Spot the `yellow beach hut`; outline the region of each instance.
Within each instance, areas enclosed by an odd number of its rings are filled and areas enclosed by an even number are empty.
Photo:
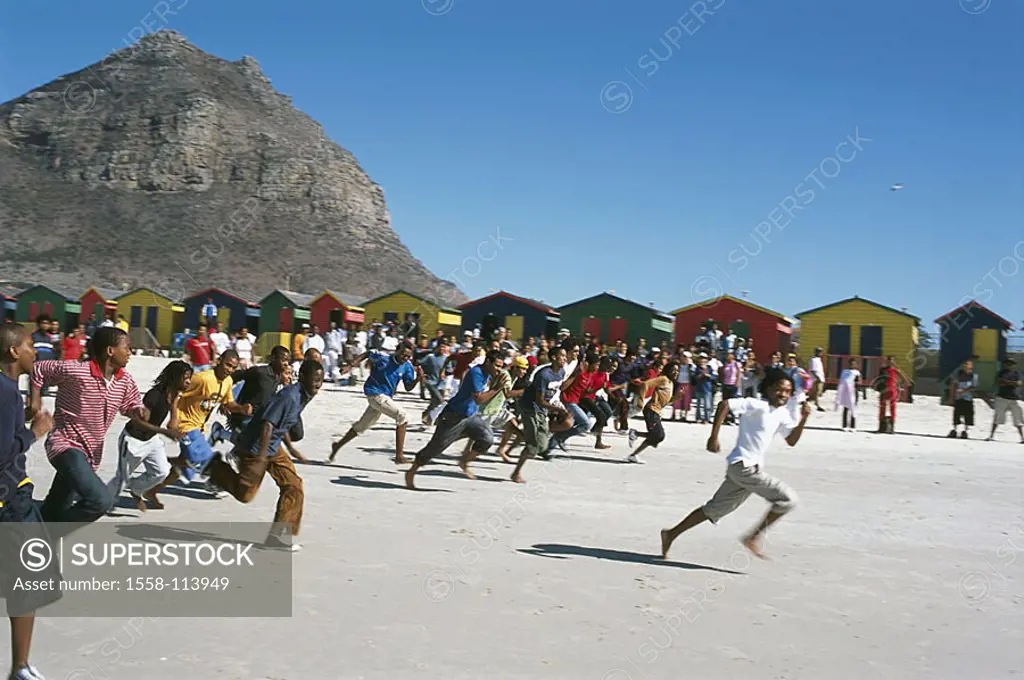
[[[117,299],[117,313],[124,316],[128,321],[134,346],[148,346],[152,341],[146,343],[145,339],[151,335],[160,347],[168,348],[172,345],[174,330],[174,321],[176,314],[180,316],[185,310],[174,301],[144,286],[122,295]],[[147,335],[142,329],[149,331]]]
[[[874,380],[885,356],[893,356],[894,362],[909,378],[914,379],[916,351],[918,346],[920,318],[902,310],[856,296],[800,313],[795,316],[800,322],[800,352],[805,360],[812,355],[815,347],[823,347],[826,355],[826,383],[835,384],[842,369],[847,367],[851,358],[858,358],[866,381]]]
[[[438,328],[443,329],[448,336],[458,334],[461,327],[461,312],[456,309],[441,306],[426,299],[403,290],[397,290],[363,303],[366,323],[391,321],[400,326],[412,320],[416,321],[420,331],[432,337]]]

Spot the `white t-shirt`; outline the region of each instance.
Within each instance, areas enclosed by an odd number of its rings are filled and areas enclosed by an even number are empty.
[[[251,335],[244,338],[236,338],[234,347],[239,356],[240,361],[251,362],[252,355],[253,341]]]
[[[820,382],[824,382],[825,376],[823,361],[820,357],[812,357],[809,362],[809,372]]]
[[[385,336],[382,343],[382,350],[388,353],[392,353],[398,348],[399,342],[398,338],[393,336]]]
[[[325,342],[322,336],[314,334],[307,336],[303,344],[303,352],[307,351],[310,349],[315,349],[321,352],[321,355],[325,350]]]
[[[216,353],[218,357],[225,351],[231,347],[231,341],[229,336],[221,330],[210,334],[209,337],[214,344]]]
[[[355,333],[356,339],[357,352],[360,354],[365,353],[367,345],[367,332],[362,330]]]
[[[776,434],[788,435],[799,423],[799,414],[798,401],[794,396],[787,404],[777,408],[771,407],[767,401],[753,398],[739,398],[729,399],[727,403],[731,412],[740,416],[737,443],[727,459],[729,465],[740,461],[746,466],[763,465],[766,452],[772,440]]]
[[[857,369],[844,369],[840,376],[839,382],[842,384],[846,384],[852,388],[855,387],[856,383],[862,376],[861,372]]]

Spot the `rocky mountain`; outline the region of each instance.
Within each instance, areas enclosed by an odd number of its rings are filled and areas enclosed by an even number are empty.
[[[93,284],[113,288],[148,286],[175,297],[208,286],[221,286],[256,298],[277,287],[316,293],[328,288],[368,298],[400,287],[450,305],[467,299],[452,283],[437,278],[409,252],[394,232],[381,188],[368,177],[351,153],[326,138],[320,125],[292,106],[290,98],[275,91],[252,57],[230,62],[201,51],[175,31],[157,32],[91,66],[60,78],[0,106],[0,280],[27,280],[80,289]]]

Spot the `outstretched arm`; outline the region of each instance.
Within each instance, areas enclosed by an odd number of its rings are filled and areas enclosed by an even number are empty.
[[[811,412],[810,402],[804,401],[801,408],[801,419],[798,424],[785,439],[790,447],[794,447],[797,444],[801,437],[807,420]]]

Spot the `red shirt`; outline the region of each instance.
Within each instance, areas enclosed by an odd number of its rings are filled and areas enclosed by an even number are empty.
[[[607,372],[602,372],[598,371],[587,375],[591,376],[588,381],[587,387],[584,393],[584,398],[593,398],[596,392],[609,386],[609,377]]]
[[[143,406],[142,399],[134,379],[123,369],[118,370],[109,381],[105,380],[96,362],[45,360],[34,363],[31,380],[33,387],[58,386],[53,419],[55,424],[46,441],[47,456],[50,460],[71,448],[82,450],[95,471],[99,467],[102,457],[105,434],[118,413],[127,417]]]
[[[562,394],[561,399],[563,403],[579,403],[580,399],[586,397],[592,397],[600,389],[608,384],[608,377],[606,373],[595,371],[593,372],[582,372]]]
[[[83,351],[83,346],[79,338],[68,336],[63,340],[63,352],[62,357],[66,360],[75,361],[79,360]]]
[[[660,375],[659,371],[653,368],[649,368],[647,372],[645,380],[650,380],[656,378]],[[653,396],[656,387],[652,387],[647,390],[646,398],[649,398]]]
[[[473,360],[477,358],[477,352],[475,351],[463,351],[457,354],[454,360],[454,370],[453,374],[456,380],[461,380],[466,372],[467,372]]]
[[[211,364],[211,357],[214,351],[213,344],[208,338],[203,340],[196,337],[190,339],[186,344],[186,351],[190,356],[192,365],[197,366],[207,365]]]

